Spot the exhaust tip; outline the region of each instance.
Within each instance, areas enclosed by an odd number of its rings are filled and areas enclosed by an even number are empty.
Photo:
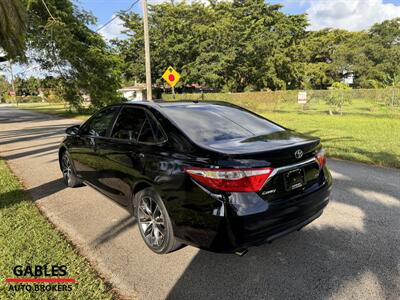
[[[245,255],[248,251],[247,247],[246,249],[243,249],[235,252],[235,254],[241,257]]]

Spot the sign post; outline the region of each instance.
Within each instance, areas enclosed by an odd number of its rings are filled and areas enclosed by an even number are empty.
[[[175,86],[179,81],[181,77],[179,73],[171,66],[169,66],[162,76],[163,79],[170,85],[172,89],[173,99],[175,99],[175,92],[174,88]]]

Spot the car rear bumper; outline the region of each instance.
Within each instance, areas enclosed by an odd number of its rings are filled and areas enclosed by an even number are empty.
[[[178,217],[172,216],[176,236],[184,243],[193,245],[200,248],[217,252],[231,253],[246,248],[269,242],[289,233],[300,229],[319,217],[328,203],[332,184],[332,177],[326,169],[326,179],[323,185],[311,192],[276,202],[269,203],[255,193],[233,193],[222,200],[209,193],[207,200],[215,202],[215,208],[220,204],[221,208],[208,211],[204,209],[199,210],[194,206],[184,209],[186,213],[180,213]],[[197,194],[205,192],[197,190]]]

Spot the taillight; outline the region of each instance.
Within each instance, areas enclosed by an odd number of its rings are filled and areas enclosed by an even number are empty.
[[[322,149],[316,154],[316,158],[318,162],[319,166],[320,170],[321,169],[325,166],[326,162],[325,150],[323,149]]]
[[[222,169],[200,168],[186,168],[185,172],[198,182],[204,185],[217,190],[233,192],[258,192],[263,186],[272,172],[273,168],[244,169]]]

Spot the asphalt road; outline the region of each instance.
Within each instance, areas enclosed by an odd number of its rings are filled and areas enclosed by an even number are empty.
[[[0,106],[0,156],[7,160],[14,173],[22,180],[28,192],[45,215],[80,248],[81,252],[91,260],[96,268],[125,295],[133,298],[146,299],[357,299],[400,299],[400,171],[391,169],[379,168],[345,161],[329,160],[328,164],[331,169],[335,180],[331,203],[319,219],[301,231],[293,233],[270,244],[252,248],[245,257],[211,253],[188,247],[168,255],[160,256],[149,251],[141,240],[134,221],[126,211],[89,187],[66,189],[62,182],[57,160],[57,148],[66,127],[79,121],[54,117],[8,107]]]

